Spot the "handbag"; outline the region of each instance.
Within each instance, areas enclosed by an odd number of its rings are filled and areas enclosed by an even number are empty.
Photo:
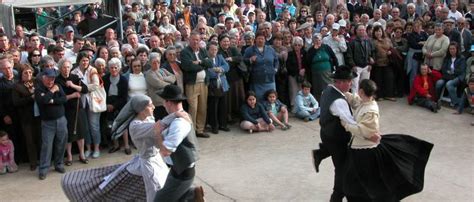
[[[98,113],[103,112],[107,110],[106,101],[106,97],[107,97],[105,89],[103,85],[103,82],[100,76],[99,75],[100,86],[98,89],[89,93],[90,98],[89,107],[91,112]],[[89,76],[92,78],[93,75],[98,73],[94,73]]]

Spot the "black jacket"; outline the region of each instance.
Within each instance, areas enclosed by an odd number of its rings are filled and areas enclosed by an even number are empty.
[[[110,78],[110,74],[105,74],[102,79],[104,83],[104,87],[107,95],[106,103],[113,106],[115,110],[119,110],[126,104],[128,96],[128,80],[125,76],[121,75],[120,74],[120,79],[117,85],[118,91],[118,96],[110,96],[109,93],[110,83],[111,85]]]
[[[366,41],[367,46],[365,48],[363,44],[364,41],[357,37],[357,38],[352,41],[348,44],[348,48],[345,57],[346,64],[350,67],[358,66],[359,67],[364,67],[368,65],[369,65],[369,58],[374,56],[375,47],[371,41],[369,40]]]
[[[60,118],[65,115],[65,110],[64,105],[67,101],[66,96],[62,88],[59,85],[59,91],[53,93],[41,83],[35,88],[35,98],[39,108],[41,117],[41,120],[54,120]]]
[[[293,50],[288,53],[288,57],[286,62],[286,66],[288,73],[288,75],[292,76],[296,76],[299,74],[299,70],[298,65],[296,52]],[[301,61],[302,67],[300,68],[305,68],[304,62],[304,58],[306,54],[306,53],[303,48],[300,52],[301,56]]]

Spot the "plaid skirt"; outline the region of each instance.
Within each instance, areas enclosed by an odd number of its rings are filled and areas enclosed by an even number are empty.
[[[104,177],[115,171],[121,164],[115,165],[105,167],[81,170],[70,172],[65,174],[61,181],[62,188],[65,194],[70,201],[146,201],[146,194],[144,182],[142,176],[134,175],[130,173],[127,169],[123,169],[104,189],[100,189],[99,185],[104,181]]]

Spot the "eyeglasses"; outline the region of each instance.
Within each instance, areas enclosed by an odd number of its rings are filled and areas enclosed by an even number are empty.
[[[305,12],[309,12],[306,10],[302,10],[301,13]]]
[[[34,54],[34,55],[31,56],[33,57],[38,57],[42,56],[38,54]]]

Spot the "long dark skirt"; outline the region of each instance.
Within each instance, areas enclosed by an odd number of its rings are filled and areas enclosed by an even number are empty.
[[[368,149],[349,149],[347,154],[344,179],[344,193],[348,195],[353,196],[369,198],[374,201],[387,201],[400,200],[408,196],[419,192],[423,190],[425,169],[433,144],[427,142],[408,135],[392,134],[387,135],[383,135],[380,143],[376,148]]]
[[[394,69],[390,66],[376,66],[372,69],[371,76],[373,81],[377,84],[378,88],[376,94],[377,94],[377,98],[384,98],[388,97],[391,98],[395,97],[394,93],[395,87],[394,89],[395,80],[394,73]]]
[[[321,72],[316,71],[312,71],[311,74],[312,89],[311,91],[314,97],[320,102],[320,100],[322,92],[328,85],[333,83],[333,79],[331,77],[332,74],[330,70],[326,70],[328,71],[319,71]]]
[[[74,171],[65,174],[61,181],[62,188],[65,194],[70,201],[146,201],[146,195],[144,182],[142,176],[133,175],[124,168],[104,189],[100,189],[99,185],[103,182],[103,178],[117,169],[121,164],[98,168]]]
[[[76,113],[76,110],[77,109],[73,109],[67,108],[65,113],[67,121],[68,135],[68,143],[70,143],[84,138],[86,136],[85,135],[89,134],[89,129],[87,120],[87,116],[85,111],[83,108],[79,108],[79,109]],[[77,118],[77,125],[76,124],[76,118]],[[77,112],[77,117],[75,116]]]

